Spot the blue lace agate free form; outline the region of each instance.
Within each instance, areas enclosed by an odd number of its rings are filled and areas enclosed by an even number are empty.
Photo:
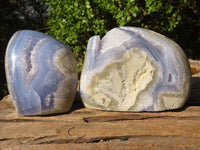
[[[52,37],[42,33],[34,31],[28,30],[23,30],[15,33],[10,40],[7,47],[5,62],[6,73],[9,91],[12,97],[15,107],[17,111],[20,115],[44,115],[49,114],[62,113],[68,111],[71,107],[76,92],[77,82],[77,78],[76,61],[74,56],[70,49],[65,45]]]
[[[83,102],[86,107],[103,110],[116,111],[161,111],[171,109],[176,109],[182,107],[186,101],[190,90],[190,79],[191,75],[189,67],[188,61],[181,48],[176,43],[164,36],[149,30],[133,27],[122,27],[118,28],[115,28],[108,32],[101,40],[99,36],[94,36],[89,39],[84,65],[81,76],[80,87],[80,91]]]

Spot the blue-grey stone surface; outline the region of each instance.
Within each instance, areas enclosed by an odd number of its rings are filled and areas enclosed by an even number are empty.
[[[9,92],[12,96],[13,102],[17,111],[21,115],[44,115],[49,114],[62,113],[68,111],[71,107],[76,92],[77,82],[77,78],[76,61],[74,56],[70,49],[65,45],[59,41],[48,35],[35,31],[27,30],[23,30],[15,33],[10,40],[8,44],[6,53],[5,62],[5,66]]]
[[[118,27],[120,28],[115,28],[108,32],[102,39],[98,36],[94,36],[89,39],[84,65],[82,72],[80,84],[80,92],[85,106],[89,108],[112,111],[160,111],[179,108],[184,105],[188,97],[190,89],[190,81],[191,75],[188,61],[183,51],[175,42],[164,36],[153,31],[134,27]]]

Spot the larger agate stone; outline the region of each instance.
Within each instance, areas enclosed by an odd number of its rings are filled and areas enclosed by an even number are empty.
[[[80,91],[83,102],[86,107],[102,110],[117,111],[160,111],[179,108],[183,106],[188,96],[190,88],[190,81],[191,75],[187,59],[182,50],[176,43],[164,36],[149,30],[133,27],[122,27],[118,28],[115,28],[108,32],[101,40],[99,36],[94,36],[89,39],[84,65],[81,77],[80,87]]]
[[[10,40],[8,44],[6,53],[5,62],[6,73],[9,91],[12,97],[15,107],[20,115],[42,115],[67,112],[70,109],[76,92],[77,80],[76,61],[73,54],[70,49],[59,41],[50,36],[39,32],[27,30],[23,30],[15,33]]]

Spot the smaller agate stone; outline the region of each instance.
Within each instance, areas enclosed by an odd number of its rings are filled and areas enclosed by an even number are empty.
[[[86,107],[102,110],[115,111],[162,111],[172,109],[176,109],[182,107],[186,101],[190,90],[190,81],[191,75],[187,58],[180,47],[176,43],[164,36],[149,30],[133,27],[121,27],[119,28],[115,28],[108,32],[101,40],[99,36],[94,36],[89,39],[86,55],[81,77],[80,86],[80,91],[83,102]]]
[[[5,66],[8,85],[9,91],[11,95],[16,109],[19,114],[24,116],[33,115],[45,115],[49,114],[62,113],[68,111],[71,107],[76,92],[77,82],[76,60],[73,54],[69,48],[59,41],[50,36],[39,32],[27,30],[23,30],[15,33],[10,40],[8,44],[6,53],[5,62]]]

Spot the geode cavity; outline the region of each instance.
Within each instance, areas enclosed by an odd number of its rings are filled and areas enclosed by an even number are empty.
[[[101,40],[99,36],[94,36],[89,39],[85,61],[81,77],[80,87],[80,91],[85,107],[103,110],[116,111],[161,111],[171,109],[176,109],[182,107],[186,101],[190,90],[190,81],[191,75],[187,59],[181,48],[173,41],[162,35],[149,30],[133,27],[122,27],[118,28],[115,28],[108,32]]]
[[[76,92],[77,80],[76,61],[73,54],[70,49],[59,41],[50,36],[39,32],[27,30],[23,30],[15,33],[10,40],[7,47],[5,64],[7,80],[8,84],[9,91],[12,97],[15,107],[20,115],[42,115],[47,114],[62,113],[67,111],[70,109]]]

